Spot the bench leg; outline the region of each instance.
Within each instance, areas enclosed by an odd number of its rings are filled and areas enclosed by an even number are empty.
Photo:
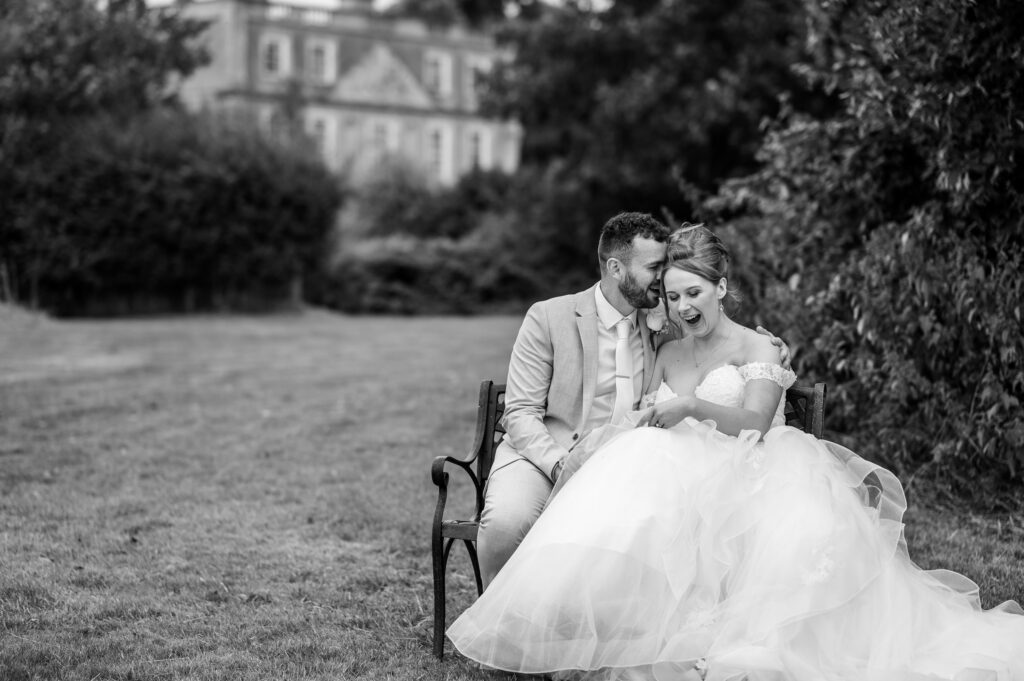
[[[439,659],[443,659],[444,649],[444,635],[446,615],[446,577],[445,572],[448,552],[445,548],[450,548],[451,542],[448,542],[448,547],[443,546],[443,540],[434,540],[432,550],[434,585],[434,612],[433,635],[433,653]]]
[[[468,540],[464,540],[470,558],[474,573],[478,596],[482,595],[483,588],[482,583],[482,578],[479,563],[475,546],[475,542]]]

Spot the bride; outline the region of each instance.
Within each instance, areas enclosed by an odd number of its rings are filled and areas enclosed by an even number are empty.
[[[671,316],[687,330],[686,339],[667,343],[658,352],[652,406],[631,415],[636,427],[608,426],[592,434],[573,455],[584,462],[571,477],[567,467],[546,510],[487,590],[446,632],[460,652],[484,665],[509,671],[596,680],[901,681],[937,679],[956,681],[1024,681],[1024,611],[1013,601],[982,612],[976,584],[956,572],[921,570],[910,560],[901,528],[906,501],[897,478],[845,449],[784,425],[782,397],[796,376],[779,365],[778,351],[766,338],[730,320],[721,302],[728,296],[728,251],[713,233],[700,225],[675,232],[662,279],[664,300]]]

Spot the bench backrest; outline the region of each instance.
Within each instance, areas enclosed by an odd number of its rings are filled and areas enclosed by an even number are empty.
[[[501,421],[505,406],[505,385],[485,379],[481,384],[479,393],[477,427],[474,450],[477,466],[476,472],[479,481],[477,505],[478,513],[483,505],[482,492],[490,471],[495,451],[505,432]],[[823,435],[824,423],[824,405],[826,394],[826,383],[817,383],[812,386],[793,386],[786,391],[785,416],[787,424],[811,434],[820,439]]]

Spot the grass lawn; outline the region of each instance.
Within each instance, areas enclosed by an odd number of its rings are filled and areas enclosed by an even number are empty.
[[[1,679],[500,679],[451,654],[440,664],[430,654],[432,584],[429,557],[429,526],[436,494],[429,480],[429,463],[436,454],[464,454],[472,435],[478,382],[487,376],[502,379],[519,318],[361,318],[316,312],[276,316],[58,322],[0,310],[0,675]],[[918,564],[961,570],[979,582],[986,607],[1008,598],[1024,601],[1024,529],[1019,518],[911,509],[906,533]],[[452,562],[450,613],[457,614],[473,597],[469,563],[459,551]],[[455,491],[455,511],[468,512],[470,499]]]

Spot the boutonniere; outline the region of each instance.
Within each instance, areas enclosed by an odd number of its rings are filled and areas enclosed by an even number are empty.
[[[663,302],[660,301],[655,307],[647,309],[645,316],[646,324],[650,331],[655,335],[668,332],[667,323],[667,314]]]

